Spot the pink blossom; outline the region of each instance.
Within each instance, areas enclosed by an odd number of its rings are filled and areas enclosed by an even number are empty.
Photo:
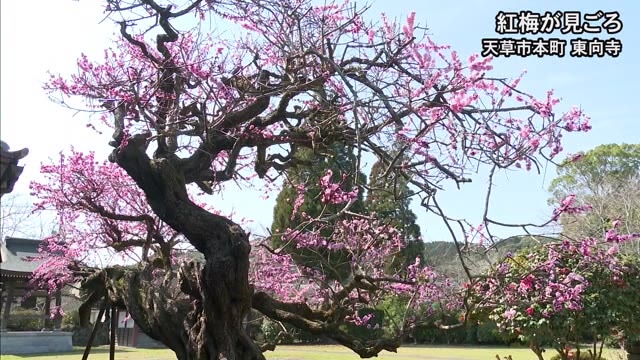
[[[516,313],[516,310],[514,309],[510,309],[506,311],[501,315],[506,319],[509,320],[511,320],[515,317]]]
[[[322,192],[321,201],[324,203],[337,204],[344,203],[355,200],[358,195],[358,188],[354,186],[352,190],[348,192],[345,192],[340,189],[340,184],[331,182],[331,178],[333,174],[331,170],[327,169],[326,173],[320,180],[320,185]]]
[[[345,320],[352,323],[357,326],[363,326],[368,325],[368,324],[372,318],[373,320],[373,314],[367,314],[361,317],[356,314],[346,316]]]
[[[407,17],[406,22],[402,29],[407,39],[411,39],[413,36],[414,22],[416,13],[411,11]]]
[[[571,214],[577,214],[586,212],[592,209],[590,205],[574,205],[576,194],[569,194],[560,202],[560,206],[554,210],[552,219],[555,221],[564,213]]]
[[[367,33],[368,39],[368,43],[372,44],[374,40],[375,30],[373,29],[369,29]]]
[[[291,220],[293,220],[298,211],[299,207],[304,203],[304,199],[305,191],[306,189],[304,184],[297,184],[295,188],[296,188],[297,195],[295,200],[294,203],[293,210],[291,216]]]
[[[576,162],[583,158],[584,157],[584,153],[578,153],[569,156],[568,159],[569,162]]]

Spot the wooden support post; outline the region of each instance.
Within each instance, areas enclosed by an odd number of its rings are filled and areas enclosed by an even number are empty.
[[[51,323],[47,320],[50,318],[51,306],[51,296],[48,292],[45,300],[45,304],[43,312],[43,318],[42,327],[43,329],[47,329],[47,325]]]
[[[116,305],[112,303],[111,314],[111,324],[110,328],[111,332],[110,345],[110,360],[115,360],[115,351],[116,333],[118,329],[118,310]]]
[[[55,294],[55,307],[56,305],[57,312],[54,318],[54,331],[59,331],[61,328],[61,323],[62,317],[60,313],[62,302],[61,294],[61,290],[57,290]]]
[[[97,333],[98,329],[101,324],[107,305],[106,299],[102,304],[100,310],[98,314],[98,316],[95,321],[94,327],[91,334],[90,335],[88,342],[83,355],[82,360],[87,360],[93,343]]]

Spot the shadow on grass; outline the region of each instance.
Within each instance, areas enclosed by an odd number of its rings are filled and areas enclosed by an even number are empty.
[[[12,356],[19,358],[31,358],[35,356],[40,357],[44,357],[57,358],[61,356],[78,355],[83,356],[86,347],[73,346],[74,350],[70,352],[43,353],[41,353],[12,354]],[[91,348],[90,354],[96,354],[109,353],[109,345],[105,346],[96,346]],[[116,353],[130,352],[134,352],[138,349],[132,348],[120,347],[116,347]]]

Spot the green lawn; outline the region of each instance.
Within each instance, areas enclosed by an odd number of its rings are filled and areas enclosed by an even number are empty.
[[[456,347],[434,346],[403,346],[397,353],[382,352],[377,359],[386,360],[396,359],[401,360],[494,360],[497,353],[502,357],[509,355],[515,360],[538,360],[530,350],[523,348],[493,347]],[[356,360],[360,357],[344,347],[328,345],[330,346],[279,346],[275,352],[266,352],[267,358],[273,360]],[[117,348],[116,353],[116,359],[129,360],[174,360],[175,358],[171,351],[164,349],[145,349]],[[74,352],[62,354],[34,355],[3,355],[1,360],[80,360],[84,349],[77,348]],[[107,360],[109,356],[108,347],[102,346],[93,349],[89,360]],[[605,350],[605,357],[609,360],[623,360],[623,353],[617,349]],[[554,352],[548,351],[546,358],[550,359]]]

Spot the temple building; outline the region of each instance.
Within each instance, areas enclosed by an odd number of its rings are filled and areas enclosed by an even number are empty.
[[[60,331],[62,317],[58,311],[52,318],[51,311],[53,306],[60,308],[62,304],[62,295],[61,290],[51,294],[46,290],[30,288],[30,280],[34,271],[40,263],[30,259],[37,256],[40,240],[6,237],[0,248],[0,286],[1,290],[0,303],[0,354],[44,353],[72,351],[72,333]]]

